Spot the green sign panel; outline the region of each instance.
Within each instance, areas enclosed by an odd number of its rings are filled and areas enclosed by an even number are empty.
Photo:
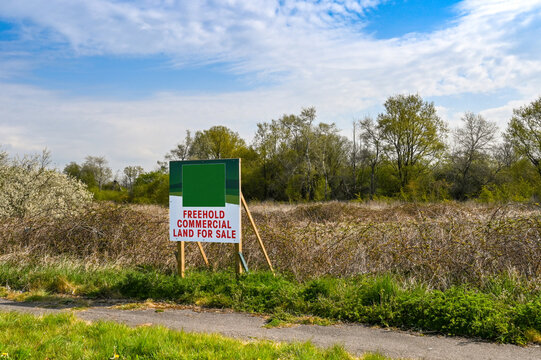
[[[182,166],[182,182],[183,192],[182,203],[183,207],[216,207],[214,206],[224,207],[226,191],[225,183],[225,164],[186,164]]]
[[[227,242],[236,243],[240,240],[240,159],[218,159],[216,160],[177,161],[170,161],[170,240],[175,241],[190,241]]]

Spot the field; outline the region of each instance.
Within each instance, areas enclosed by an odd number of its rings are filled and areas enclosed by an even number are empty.
[[[212,271],[205,270],[195,243],[187,246],[188,267],[193,270],[185,281],[176,277],[175,245],[168,241],[168,218],[166,209],[154,206],[123,206],[104,203],[94,204],[81,214],[62,219],[6,219],[0,227],[0,283],[9,286],[9,290],[36,290],[92,296],[166,299],[171,301],[273,314],[277,322],[304,315],[314,315],[325,319],[360,322],[458,335],[464,335],[520,344],[539,340],[541,329],[541,217],[538,205],[482,205],[475,203],[406,204],[396,203],[377,203],[367,204],[331,202],[295,206],[263,203],[250,206],[272,260],[280,275],[275,278],[265,272],[266,266],[252,230],[244,226],[244,252],[250,269],[257,272],[237,279],[229,270],[233,262],[231,245],[206,244],[205,249],[211,262]]]
[[[541,276],[541,209],[535,205],[482,205],[474,203],[410,204],[362,204],[332,202],[328,203],[295,206],[271,204],[255,204],[250,207],[275,267],[281,272],[291,274],[297,281],[325,275],[342,277],[363,274],[380,274],[389,272],[425,282],[429,286],[442,289],[462,283],[483,284],[487,279],[504,274],[537,284]],[[83,262],[89,266],[142,266],[170,272],[176,269],[175,244],[168,241],[168,210],[158,206],[123,206],[102,203],[93,205],[80,215],[61,219],[40,218],[3,220],[0,225],[0,261],[20,264],[45,263],[66,259]],[[248,220],[243,218],[244,253],[250,269],[267,269]],[[233,263],[231,246],[220,244],[205,244],[213,269],[224,269]],[[195,244],[187,244],[187,266],[202,267],[203,262]]]

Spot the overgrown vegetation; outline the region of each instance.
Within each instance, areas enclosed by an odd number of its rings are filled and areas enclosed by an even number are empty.
[[[537,205],[484,205],[472,203],[420,204],[385,203],[363,204],[331,202],[329,203],[294,206],[270,204],[251,204],[253,215],[275,266],[281,272],[289,273],[300,280],[322,275],[347,276],[390,272],[410,277],[436,288],[444,289],[452,285],[467,283],[482,285],[486,279],[508,273],[538,284],[541,276],[541,214]],[[143,266],[171,272],[176,268],[175,244],[168,240],[168,211],[158,206],[117,205],[109,203],[95,203],[87,207],[84,212],[65,218],[4,218],[0,224],[0,261],[10,261],[25,264],[54,262],[58,258],[67,258],[96,265]],[[251,228],[247,226],[243,227],[244,254],[251,269],[266,269],[266,265]],[[231,246],[224,244],[203,244],[213,269],[229,267],[233,262]],[[187,261],[189,266],[202,266],[203,262],[196,245],[189,242],[187,246]]]
[[[338,346],[322,351],[309,343],[295,343],[291,344],[256,341],[246,343],[217,335],[195,334],[169,330],[163,327],[144,327],[132,328],[112,322],[99,322],[90,324],[77,320],[74,315],[49,315],[41,317],[12,313],[0,313],[0,358],[5,359],[120,359],[262,359],[326,359],[330,360],[355,359],[342,348]],[[369,360],[386,360],[385,356],[369,354],[360,359]]]
[[[489,204],[447,202],[435,204],[388,202],[328,202],[293,206],[271,203],[251,204],[252,211],[275,267],[282,275],[275,278],[268,274],[257,272],[237,280],[228,272],[194,272],[185,281],[176,277],[175,244],[168,240],[168,218],[166,209],[153,205],[122,205],[106,202],[90,202],[89,194],[80,183],[39,166],[39,157],[29,159],[29,165],[2,157],[1,169],[6,191],[0,206],[8,210],[13,199],[21,211],[0,212],[0,284],[10,289],[43,291],[40,296],[55,293],[102,297],[152,298],[205,306],[230,307],[237,310],[270,313],[277,322],[307,315],[333,320],[350,321],[433,331],[446,334],[473,336],[504,342],[522,343],[539,339],[541,328],[541,215],[538,204]],[[266,266],[251,228],[243,227],[243,252],[251,270],[262,271]],[[228,268],[234,259],[231,245],[204,244],[213,270]],[[201,269],[203,262],[194,243],[188,246],[188,266]]]
[[[269,273],[252,273],[236,278],[235,274],[228,272],[191,271],[186,278],[147,269],[107,268],[92,269],[74,265],[30,266],[20,266],[5,264],[0,266],[0,281],[12,289],[33,290],[41,289],[54,293],[65,293],[96,297],[118,297],[122,298],[170,300],[182,304],[193,304],[209,307],[230,308],[240,311],[274,314],[272,321],[288,320],[295,316],[312,315],[325,319],[356,322],[438,332],[442,334],[472,336],[496,341],[523,344],[532,339],[532,334],[541,334],[541,291],[518,279],[503,276],[490,279],[481,288],[470,285],[452,286],[442,291],[429,288],[424,284],[408,278],[389,275],[361,275],[345,278],[322,277],[302,282],[281,275],[276,277]]]

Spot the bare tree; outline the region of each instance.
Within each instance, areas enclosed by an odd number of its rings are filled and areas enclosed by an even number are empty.
[[[123,171],[124,175],[122,181],[124,186],[130,190],[128,191],[133,191],[133,186],[137,178],[140,175],[144,172],[144,169],[140,166],[126,166]]]
[[[369,117],[365,117],[360,123],[361,132],[359,136],[361,143],[361,159],[370,166],[370,200],[372,200],[375,193],[376,183],[376,175],[377,167],[381,161],[383,148],[381,129],[376,125],[373,119]]]
[[[457,194],[459,198],[464,198],[467,194],[471,182],[477,183],[480,187],[483,184],[478,170],[477,175],[473,170],[475,163],[487,158],[492,150],[493,150],[497,132],[497,127],[495,123],[488,121],[480,115],[477,115],[471,112],[466,112],[462,118],[463,125],[454,131],[455,150],[452,155],[452,162],[456,172]]]
[[[176,145],[177,146],[168,152],[165,156],[163,161],[156,161],[160,167],[161,171],[166,172],[168,169],[168,165],[169,161],[180,160],[187,160],[190,158],[192,150],[193,140],[194,140],[191,135],[191,131],[187,130],[185,139],[181,142]]]
[[[494,159],[496,160],[497,167],[496,172],[504,168],[510,168],[519,158],[514,149],[512,143],[508,139],[504,138],[504,141],[496,146],[493,152]]]
[[[311,148],[310,149],[311,142],[314,142],[314,137],[312,125],[316,117],[316,111],[315,107],[310,107],[308,108],[303,108],[299,117],[303,126],[302,127],[302,133],[305,139],[305,150],[304,155],[307,167],[305,182],[307,186],[307,199],[310,199],[313,195],[313,188],[311,179],[312,175]]]
[[[102,156],[87,156],[83,165],[83,171],[86,171],[92,174],[94,178],[97,183],[100,190],[105,183],[111,179],[112,175],[112,171],[110,167],[108,167],[108,161]]]

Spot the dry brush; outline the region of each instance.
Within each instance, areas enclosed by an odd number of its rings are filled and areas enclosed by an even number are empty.
[[[324,275],[343,276],[392,272],[422,281],[436,287],[444,287],[461,282],[483,283],[484,279],[503,274],[511,274],[538,284],[541,277],[541,213],[536,205],[483,205],[471,203],[413,204],[366,204],[331,202],[302,205],[252,204],[252,212],[275,268],[301,279]],[[87,206],[83,212],[60,218],[0,218],[0,262],[41,263],[69,260],[91,266],[150,266],[166,271],[174,271],[176,262],[174,257],[175,245],[168,241],[168,210],[157,206],[118,205],[109,203],[95,203]],[[244,254],[251,269],[265,269],[266,265],[252,230],[244,216],[243,223]],[[233,261],[233,247],[229,244],[205,244],[205,250],[214,268],[228,267]],[[204,266],[196,244],[187,244],[187,266]]]

